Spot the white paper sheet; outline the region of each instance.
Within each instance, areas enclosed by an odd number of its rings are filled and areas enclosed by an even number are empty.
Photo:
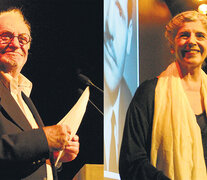
[[[82,94],[81,96],[73,107],[65,116],[58,124],[65,124],[69,125],[69,126],[71,130],[71,138],[75,135],[79,127],[86,110],[87,105],[89,98],[90,93],[89,88],[90,87],[86,87],[86,88]],[[55,166],[57,166],[59,160],[63,152],[64,151],[60,151],[57,159],[55,163]]]

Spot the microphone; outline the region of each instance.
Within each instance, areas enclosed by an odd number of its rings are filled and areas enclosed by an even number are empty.
[[[103,90],[97,86],[93,83],[92,82],[88,77],[82,74],[78,74],[79,79],[85,84],[89,86],[93,85],[91,86],[93,86],[101,92],[103,93]]]
[[[102,111],[89,99],[89,101],[95,108],[96,109],[103,115],[104,115]],[[79,94],[81,95],[83,92],[83,90],[79,88],[78,91]]]

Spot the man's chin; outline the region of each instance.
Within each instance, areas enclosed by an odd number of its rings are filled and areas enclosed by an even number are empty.
[[[14,68],[18,67],[17,66],[17,64],[16,60],[12,60],[10,59],[8,60],[7,61],[7,66],[8,66],[13,69]]]
[[[4,60],[3,63],[1,60],[0,65],[0,70],[6,73],[12,72],[16,70],[17,69],[17,65],[16,61],[10,60],[6,59],[8,60]]]
[[[12,60],[8,60],[6,64],[5,62],[5,67],[7,70],[8,71],[15,71],[17,69],[18,65],[16,62],[17,61]]]

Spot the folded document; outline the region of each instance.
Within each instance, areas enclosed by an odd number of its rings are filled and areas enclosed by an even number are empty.
[[[76,133],[79,127],[86,110],[87,105],[89,98],[90,93],[89,91],[89,87],[86,87],[86,88],[82,94],[81,96],[73,107],[65,116],[58,124],[65,124],[69,125],[69,126],[71,130],[71,137],[73,137]],[[63,152],[64,151],[60,151],[60,152],[57,159],[55,163],[55,166],[57,166],[59,160]]]

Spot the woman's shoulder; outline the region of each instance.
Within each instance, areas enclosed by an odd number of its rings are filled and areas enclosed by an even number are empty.
[[[143,95],[147,94],[152,93],[154,94],[156,85],[157,85],[158,78],[152,78],[154,79],[146,80],[142,83],[140,85],[137,89],[135,95],[136,96]]]
[[[154,79],[147,80],[140,84],[140,85],[137,89],[131,102],[132,105],[139,106],[146,106],[151,105],[149,106],[153,105],[154,101],[155,88],[157,84],[158,78],[152,78]]]

